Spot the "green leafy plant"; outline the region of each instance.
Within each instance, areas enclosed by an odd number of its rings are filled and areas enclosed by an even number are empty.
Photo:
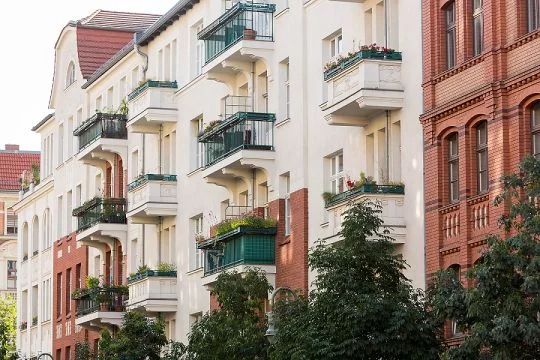
[[[215,226],[216,235],[218,236],[233,230],[241,226],[256,228],[272,228],[277,226],[277,222],[275,219],[267,218],[256,216],[244,216],[244,217],[222,221]]]
[[[176,266],[173,264],[165,262],[161,262],[158,264],[157,271],[160,272],[169,272],[176,271]]]
[[[9,295],[4,297],[0,295],[0,359],[10,359],[14,356],[16,348],[16,334],[17,330],[16,317],[16,301]],[[21,330],[24,323],[26,329],[26,322],[20,322]]]
[[[324,192],[323,191],[322,196],[325,202],[328,202],[332,200],[335,195],[334,193],[330,192]]]
[[[145,264],[146,265],[139,266],[136,273],[137,274],[139,275],[144,274],[150,270],[150,268]]]
[[[219,126],[222,122],[222,120],[216,120],[212,121],[207,124],[206,125],[204,129],[199,135],[200,136],[202,136],[210,132]]]
[[[87,276],[85,280],[86,287],[89,289],[94,289],[99,287],[99,284],[100,282],[98,277],[91,276]]]

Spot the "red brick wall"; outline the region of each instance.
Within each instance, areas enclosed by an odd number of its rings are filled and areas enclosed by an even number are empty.
[[[53,330],[53,355],[61,351],[62,360],[66,359],[66,348],[70,347],[71,359],[74,359],[75,353],[75,343],[82,342],[86,339],[93,346],[94,341],[99,338],[99,333],[90,331],[80,328],[78,332],[75,325],[76,303],[67,292],[67,286],[66,282],[68,269],[71,269],[71,292],[78,287],[77,276],[76,272],[77,264],[81,264],[81,280],[83,288],[88,272],[88,250],[87,246],[82,246],[77,249],[76,234],[75,232],[55,242],[53,248],[53,282],[52,286],[53,304],[52,314]],[[58,294],[57,293],[57,274],[62,273],[62,310],[60,314],[57,313]],[[70,311],[66,313],[66,298],[70,298]]]
[[[290,194],[291,207],[291,231],[289,235],[285,235],[285,199],[280,199],[269,203],[269,211],[270,217],[275,218],[278,222],[278,229],[276,237],[276,288],[284,286],[300,290],[306,293],[308,288],[308,266],[307,262],[308,248],[308,189],[302,189]]]

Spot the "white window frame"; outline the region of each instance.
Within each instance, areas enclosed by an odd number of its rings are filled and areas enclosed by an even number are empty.
[[[345,180],[343,160],[343,153],[341,152],[335,155],[334,155],[329,158],[330,170],[330,190],[333,194],[337,194],[341,193],[345,191]]]
[[[290,108],[290,94],[291,96],[290,89],[290,63],[288,60],[285,66],[285,81],[284,86],[285,84],[286,108],[286,119],[290,119],[290,113],[291,115]]]
[[[201,22],[200,24],[196,26],[195,31],[195,42],[196,40],[195,49],[195,62],[196,60],[195,77],[196,77],[202,74],[202,69],[204,65],[205,60],[204,47],[204,40],[200,40],[197,38],[197,34],[201,31],[203,30],[203,23]]]
[[[195,260],[191,263],[192,267],[191,271],[192,270],[196,270],[204,267],[204,257],[203,250],[199,249],[195,246],[195,250],[193,254]],[[199,236],[203,236],[204,226],[204,218],[202,214],[196,216],[191,219],[193,223],[194,233],[195,231],[195,237]]]
[[[331,58],[337,57],[339,55],[343,52],[343,36],[341,32],[338,33],[340,34],[338,34],[333,37],[329,39],[329,47],[330,45],[329,53]]]

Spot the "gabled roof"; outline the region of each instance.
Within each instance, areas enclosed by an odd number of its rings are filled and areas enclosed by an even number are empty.
[[[145,30],[157,21],[162,15],[125,12],[108,11],[99,9],[87,17],[80,20],[77,23],[85,27],[92,27],[112,30],[134,32],[140,32]]]
[[[0,150],[0,191],[18,191],[21,187],[20,177],[25,170],[30,172],[33,164],[40,165],[40,153],[36,151],[5,150]]]
[[[46,116],[33,127],[32,128],[31,130],[34,131],[36,131],[42,126],[46,123],[52,118],[54,117],[55,113],[51,113]]]

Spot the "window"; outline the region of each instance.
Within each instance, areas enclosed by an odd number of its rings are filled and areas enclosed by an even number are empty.
[[[528,0],[527,9],[527,19],[528,31],[531,32],[537,30],[540,26],[540,0]]]
[[[535,158],[540,159],[540,101],[532,107],[531,114],[532,136],[532,151]]]
[[[458,133],[454,133],[448,137],[448,155],[449,177],[449,202],[455,202],[459,201],[459,165],[458,142]]]
[[[66,282],[65,301],[65,313],[68,314],[71,312],[71,280],[72,282],[71,273],[71,268],[68,268],[66,272]]]
[[[64,214],[63,209],[63,197],[59,196],[57,200],[58,201],[57,208],[57,236],[55,236],[59,239],[63,234],[63,218]]]
[[[201,23],[195,27],[195,39],[196,43],[195,50],[196,59],[195,76],[199,76],[202,72],[202,68],[204,64],[204,41],[202,40],[198,40],[197,35],[199,32],[203,30],[203,24]]]
[[[17,276],[16,261],[12,260],[7,260],[7,288],[10,289],[16,289],[16,282]]]
[[[57,275],[57,279],[56,286],[57,284],[56,293],[56,298],[57,302],[56,311],[57,318],[60,318],[62,315],[62,273],[58,273]]]
[[[74,61],[71,61],[68,66],[66,77],[66,88],[68,87],[75,82],[75,66],[73,62]]]
[[[41,303],[42,307],[42,321],[49,321],[51,318],[51,281],[52,280],[48,279],[42,282],[42,299]]]
[[[482,53],[483,47],[483,0],[474,0],[473,3],[473,51],[474,57]]]
[[[290,119],[290,64],[288,61],[285,65],[285,84],[286,104],[286,119]]]
[[[458,324],[457,320],[451,320],[450,332],[450,336],[453,337],[461,335],[461,333],[458,329]],[[460,282],[460,267],[458,264],[454,264],[449,267],[449,270],[453,272],[455,282]]]
[[[332,194],[336,194],[340,193],[344,191],[344,185],[343,162],[343,154],[339,154],[331,157],[330,160],[330,187]]]
[[[9,235],[16,235],[18,230],[17,223],[17,216],[12,208],[8,208],[6,214],[6,233]]]
[[[67,226],[66,234],[71,234],[72,230],[73,219],[72,214],[72,191],[68,191],[67,193],[66,204],[66,228]]]
[[[477,187],[478,193],[482,193],[488,191],[488,176],[487,139],[487,121],[483,121],[476,126],[476,141],[477,163]]]
[[[451,2],[445,9],[446,33],[446,52],[447,68],[449,69],[455,66],[456,62],[456,28],[455,7],[455,3]]]
[[[283,183],[285,192],[285,196],[284,200],[285,204],[285,210],[284,208],[285,214],[285,235],[289,235],[291,232],[291,203],[290,194],[291,190],[290,185],[290,177],[289,175],[285,175],[284,177],[283,175]]]
[[[191,270],[195,270],[203,267],[203,254],[202,250],[197,248],[197,241],[192,241],[192,248],[190,266],[191,264]],[[203,215],[199,214],[191,219],[192,230],[196,239],[204,237],[203,232]]]
[[[194,150],[193,155],[192,171],[200,168],[204,166],[203,159],[203,144],[198,141],[198,136],[203,130],[203,119],[204,118],[200,117],[192,121],[192,146]]]
[[[331,58],[333,58],[343,52],[343,38],[341,32],[340,34],[331,39],[330,40],[330,54]]]
[[[58,130],[58,152],[57,165],[61,165],[63,163],[64,149],[64,128],[63,124],[60,124]]]

